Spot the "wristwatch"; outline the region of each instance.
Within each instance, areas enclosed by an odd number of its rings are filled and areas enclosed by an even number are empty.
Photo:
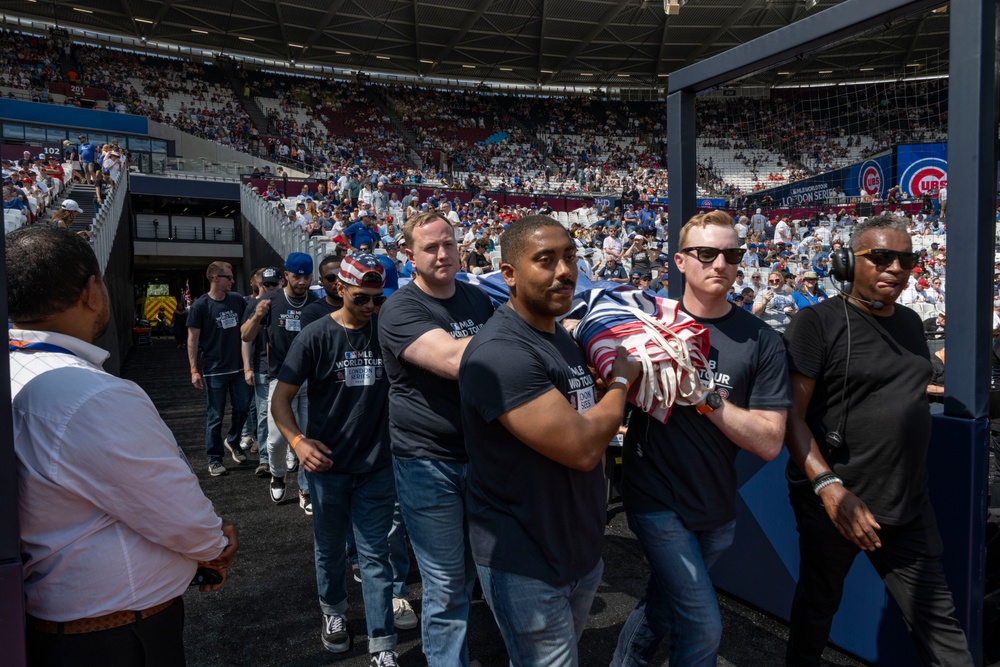
[[[705,393],[703,402],[695,407],[699,415],[703,415],[722,407],[723,400],[720,394],[715,391],[710,391]]]

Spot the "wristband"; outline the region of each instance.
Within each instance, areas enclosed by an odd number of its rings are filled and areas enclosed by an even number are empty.
[[[614,384],[622,384],[624,387],[626,392],[628,392],[630,388],[630,384],[628,380],[624,377],[620,376],[615,376],[611,381],[608,386],[609,390]]]
[[[819,495],[820,490],[828,486],[835,484],[843,484],[842,480],[834,475],[830,477],[826,478],[819,482],[814,482],[812,487],[815,494]]]
[[[298,443],[305,437],[304,434],[300,434],[294,438],[290,443],[290,447],[294,450]]]
[[[244,369],[244,372],[253,372],[252,369],[248,368]]]
[[[199,372],[197,368],[192,368],[191,371],[192,374],[198,374]]]

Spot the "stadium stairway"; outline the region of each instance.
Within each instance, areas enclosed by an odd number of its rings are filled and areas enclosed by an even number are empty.
[[[217,61],[219,69],[225,77],[225,81],[233,91],[237,99],[250,118],[258,132],[262,135],[268,134],[269,122],[267,116],[252,96],[248,98],[244,98],[244,88],[245,82],[241,79],[232,63],[222,60]]]

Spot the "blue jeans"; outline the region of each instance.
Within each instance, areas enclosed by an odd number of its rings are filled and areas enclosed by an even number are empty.
[[[346,537],[352,526],[358,548],[362,580],[362,590],[369,641],[369,653],[395,649],[396,643],[392,602],[392,573],[386,536],[391,528],[395,493],[392,470],[388,465],[380,469],[361,474],[307,473],[312,492],[315,563],[320,606],[324,614],[345,613],[348,607],[346,580]]]
[[[281,434],[274,421],[269,408],[277,383],[276,379],[270,381],[268,389],[267,431],[266,448],[260,447],[267,450],[262,460],[268,462],[272,476],[278,478],[284,478],[288,470],[286,455],[288,451],[288,442]],[[296,423],[304,432],[308,422],[308,407],[307,384],[303,384],[296,395],[292,400],[291,407]],[[299,487],[303,494],[310,495],[310,488],[304,467],[300,465],[298,469],[297,480]]]
[[[671,667],[714,666],[721,639],[722,629],[721,617],[715,592],[708,571],[734,539],[735,520],[710,531],[695,532],[688,530],[674,512],[665,511],[642,514],[628,514],[628,522],[650,564],[651,575],[646,591],[622,629],[611,665],[631,667],[649,665],[663,637],[670,632],[670,663]]]
[[[206,423],[206,451],[209,462],[222,462],[225,454],[221,436],[227,394],[230,400],[231,412],[231,425],[226,437],[227,442],[239,447],[240,434],[247,415],[251,397],[250,390],[244,379],[242,371],[221,375],[203,376],[203,380],[207,406]]]
[[[423,649],[429,667],[468,667],[469,661],[466,637],[472,590],[476,575],[475,564],[471,555],[465,509],[465,492],[467,464],[424,459],[393,459],[398,497],[405,523],[421,574],[423,587],[421,629]]]
[[[407,535],[405,526],[403,522],[399,503],[395,502],[392,525],[388,537],[390,558],[393,574],[393,598],[405,598],[410,593],[406,583],[410,565],[409,555],[407,549]],[[352,530],[347,535],[346,545],[348,561],[352,564],[358,564],[357,546]]]
[[[578,643],[583,633],[590,610],[603,573],[603,560],[587,574],[568,585],[554,586],[533,578],[483,566],[477,565],[485,596],[501,631],[510,659],[510,665],[517,667],[576,667],[578,663]]]
[[[254,403],[256,414],[256,431],[255,435],[258,445],[259,463],[264,464],[268,463],[267,443],[269,415],[269,398],[270,390],[267,374],[254,372]]]

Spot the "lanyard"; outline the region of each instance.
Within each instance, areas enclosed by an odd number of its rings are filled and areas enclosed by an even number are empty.
[[[40,351],[67,354],[73,356],[78,356],[73,352],[60,346],[43,342],[29,342],[18,340],[9,340],[9,349],[11,352],[16,351]]]

